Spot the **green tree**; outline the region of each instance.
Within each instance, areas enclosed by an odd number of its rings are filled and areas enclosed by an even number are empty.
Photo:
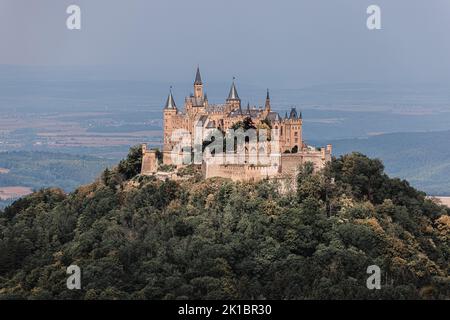
[[[138,146],[131,147],[127,157],[127,158],[121,161],[118,166],[118,171],[119,173],[123,174],[126,179],[130,179],[140,173],[142,165],[142,148],[139,144]]]

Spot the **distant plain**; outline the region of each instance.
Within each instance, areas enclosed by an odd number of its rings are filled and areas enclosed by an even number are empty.
[[[340,84],[291,89],[285,88],[271,88],[272,108],[283,116],[293,106],[303,113],[305,142],[313,144],[333,143],[335,155],[357,151],[379,158],[384,161],[388,173],[408,180],[415,186],[432,195],[450,195],[450,93],[446,88],[433,85],[412,85]],[[144,142],[160,148],[162,139],[162,109],[170,84],[145,81],[112,81],[92,80],[78,81],[0,80],[0,164],[5,152],[17,151],[63,153],[81,157],[87,155],[102,165],[97,167],[99,174],[103,165],[115,163],[125,156],[129,147]],[[263,106],[266,88],[238,82],[238,90],[243,104]],[[229,88],[229,83],[205,83],[210,103],[223,103]],[[178,108],[183,106],[184,97],[192,91],[190,83],[180,83],[173,86],[174,95]],[[7,180],[15,171],[4,166],[0,179],[0,186],[6,187]],[[48,181],[42,181],[42,186],[48,186]],[[22,187],[37,187],[26,183]]]

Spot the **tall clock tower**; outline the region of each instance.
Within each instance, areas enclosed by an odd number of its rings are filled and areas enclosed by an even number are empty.
[[[203,86],[200,73],[199,67],[197,67],[196,78],[195,76],[194,87],[194,97],[197,99],[203,99]]]

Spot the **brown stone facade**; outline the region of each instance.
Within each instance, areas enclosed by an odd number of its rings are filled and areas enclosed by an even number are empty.
[[[175,164],[182,166],[179,162],[175,163],[173,159],[179,159],[183,155],[188,158],[198,145],[198,141],[202,141],[208,133],[214,130],[226,133],[235,128],[237,124],[250,123],[255,130],[268,130],[273,135],[276,131],[276,145],[272,142],[260,142],[255,146],[258,151],[263,143],[265,152],[270,151],[270,162],[248,161],[251,147],[249,143],[245,141],[244,161],[230,162],[226,155],[219,155],[214,158],[203,157],[197,164],[201,164],[205,178],[214,177],[222,177],[234,180],[256,180],[281,176],[287,174],[293,175],[300,164],[311,161],[316,169],[320,169],[324,167],[327,161],[331,160],[332,148],[330,144],[325,148],[314,148],[306,145],[303,140],[302,130],[303,122],[302,115],[294,107],[283,117],[272,110],[271,102],[268,89],[266,96],[265,105],[260,107],[248,105],[244,108],[239,97],[234,80],[231,86],[228,97],[223,104],[210,104],[206,95],[201,78],[198,68],[194,83],[194,93],[185,98],[183,111],[177,107],[171,89],[163,111],[163,164],[168,165]],[[142,174],[150,174],[156,172],[158,168],[155,151],[143,149],[143,156]],[[219,157],[223,157],[222,161],[217,161]],[[268,143],[273,147],[266,147]],[[188,146],[183,148],[179,145]]]
[[[147,175],[150,174],[157,172],[158,168],[158,161],[157,157],[156,152],[155,150],[148,150],[146,145],[144,143],[142,146],[143,157],[142,161],[141,174]]]

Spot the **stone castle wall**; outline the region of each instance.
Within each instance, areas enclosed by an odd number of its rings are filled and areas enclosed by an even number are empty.
[[[331,161],[331,146],[328,146],[319,150],[304,150],[300,152],[292,154],[281,154],[281,156],[276,158],[279,161],[274,161],[269,165],[235,164],[222,164],[226,162],[222,162],[216,163],[212,161],[204,161],[202,165],[203,174],[205,178],[217,177],[228,178],[234,181],[259,180],[267,178],[279,178],[296,175],[299,167],[307,162],[313,163],[315,172],[324,168],[327,162]]]
[[[157,157],[156,152],[155,150],[147,150],[145,143],[142,147],[143,156],[142,161],[141,174],[147,175],[150,174],[156,173],[158,169],[158,161]]]
[[[315,170],[320,170],[324,168],[327,162],[331,161],[331,147],[330,145],[325,148],[321,148],[320,150],[304,150],[298,153],[290,154],[281,154],[281,175],[295,175],[298,170],[299,166],[309,162],[313,163]]]
[[[278,165],[268,166],[255,165],[239,164],[234,165],[232,164],[210,164],[204,161],[202,165],[203,177],[208,178],[217,177],[228,178],[234,181],[252,180],[257,181],[267,178],[272,178],[278,175],[279,170]]]

